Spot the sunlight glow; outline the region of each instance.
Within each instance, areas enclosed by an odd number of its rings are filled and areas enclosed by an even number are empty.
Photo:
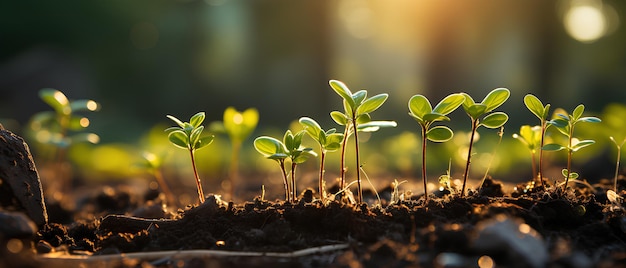
[[[591,43],[602,37],[605,33],[607,28],[607,21],[600,7],[593,5],[584,4],[582,5],[576,5],[571,7],[567,12],[565,16],[564,21],[567,33],[573,38],[584,43]]]

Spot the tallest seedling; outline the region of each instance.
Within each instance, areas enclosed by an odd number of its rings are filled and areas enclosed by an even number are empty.
[[[362,195],[360,173],[360,161],[358,141],[358,132],[372,132],[376,131],[382,127],[395,127],[397,124],[393,121],[372,121],[369,114],[379,108],[388,98],[388,94],[380,94],[367,98],[367,90],[362,90],[352,93],[344,83],[336,80],[330,80],[329,83],[332,89],[343,99],[344,113],[337,111],[331,112],[331,116],[334,121],[340,125],[345,126],[345,131],[342,143],[341,164],[341,178],[340,187],[342,191],[345,187],[345,173],[346,169],[344,164],[346,144],[350,135],[354,134],[355,146],[358,195],[357,202],[362,203]]]
[[[444,142],[450,140],[453,136],[453,131],[449,128],[445,126],[436,126],[432,127],[432,124],[438,121],[448,121],[451,119],[447,115],[459,107],[464,102],[465,98],[462,94],[452,94],[446,97],[440,102],[433,109],[428,99],[422,95],[414,95],[409,101],[408,105],[409,111],[409,115],[415,119],[421,126],[422,144],[422,176],[425,194],[425,200],[428,200],[426,169],[426,146],[427,140],[435,142]]]

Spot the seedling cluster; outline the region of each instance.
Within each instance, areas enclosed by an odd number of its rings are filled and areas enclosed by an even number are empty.
[[[363,203],[361,177],[364,173],[359,146],[359,134],[397,126],[395,121],[373,120],[371,114],[380,108],[388,98],[388,94],[384,93],[368,97],[368,90],[351,91],[346,84],[337,80],[329,80],[329,86],[341,99],[343,110],[329,112],[330,118],[338,125],[343,127],[343,133],[334,128],[324,129],[315,119],[304,116],[298,119],[302,130],[297,131],[287,130],[281,139],[268,136],[259,136],[254,141],[254,148],[264,157],[277,163],[282,174],[286,201],[296,202],[298,198],[296,171],[299,164],[319,155],[318,198],[323,204],[337,196],[342,200],[348,200],[356,196],[355,203]],[[418,123],[421,136],[421,174],[424,190],[424,200],[428,200],[426,147],[428,141],[442,143],[452,139],[454,131],[443,123],[451,122],[450,114],[461,107],[470,119],[470,135],[461,191],[454,193],[464,197],[473,153],[473,148],[479,128],[498,129],[501,141],[504,126],[509,118],[508,114],[496,110],[508,100],[511,94],[507,88],[497,88],[489,92],[479,103],[466,93],[449,94],[433,107],[425,95],[414,95],[408,101],[408,115]],[[567,189],[568,181],[578,179],[578,174],[572,171],[572,157],[574,152],[593,144],[594,140],[578,140],[573,129],[580,123],[597,123],[602,121],[598,117],[583,116],[585,106],[580,104],[571,113],[557,112],[550,118],[550,104],[544,105],[535,95],[527,94],[523,101],[528,110],[540,120],[538,126],[524,125],[514,137],[526,145],[531,154],[533,176],[539,180],[542,187],[546,187],[543,171],[543,151],[567,151],[567,166],[563,170],[564,181],[563,192]],[[47,89],[41,92],[42,99],[53,107],[54,113],[45,113],[35,116],[34,123],[55,122],[56,144],[66,146],[86,136],[67,136],[67,131],[84,128],[86,118],[75,116],[74,112],[82,110],[93,111],[99,107],[96,102],[85,100],[71,102],[59,91]],[[250,109],[240,112],[231,107],[225,110],[222,122],[212,123],[211,132],[227,134],[232,146],[230,167],[231,197],[235,194],[233,189],[237,180],[239,153],[243,143],[254,131],[258,123],[259,115],[257,109]],[[205,196],[196,166],[195,152],[212,143],[214,135],[203,136],[205,112],[198,112],[185,122],[171,115],[166,116],[177,125],[166,129],[169,141],[175,146],[187,150],[190,157],[200,203],[204,202]],[[335,194],[326,191],[325,164],[327,154],[340,151],[339,189]],[[346,151],[351,137],[354,141],[354,168],[356,179],[347,183]],[[550,127],[567,137],[566,144],[546,143]],[[318,152],[302,143],[305,134],[318,145]],[[395,181],[393,202],[402,201],[398,187],[402,182]],[[624,142],[619,143],[611,137],[618,150],[616,173],[617,178],[621,148]],[[451,176],[448,169],[448,173],[441,182],[445,189],[450,189]],[[350,188],[356,184],[356,195],[352,194]],[[537,152],[539,156],[537,169],[536,162]],[[151,167],[157,169],[153,161]]]

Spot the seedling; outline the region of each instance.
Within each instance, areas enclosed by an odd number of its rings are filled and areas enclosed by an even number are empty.
[[[174,205],[176,202],[176,198],[175,198],[166,182],[161,171],[161,167],[163,163],[163,159],[155,154],[147,151],[142,153],[143,161],[139,165],[152,175],[155,178],[167,201],[170,205]]]
[[[255,129],[259,120],[259,115],[257,110],[253,108],[249,108],[242,112],[237,111],[234,107],[229,107],[224,111],[223,122],[216,122],[211,124],[210,129],[215,132],[225,132],[228,136],[232,145],[230,165],[229,169],[230,185],[230,190],[231,198],[234,197],[235,189],[238,179],[238,173],[239,157],[242,144],[250,135]]]
[[[567,137],[568,141],[567,145],[563,146],[559,144],[548,144],[543,146],[543,150],[554,151],[567,150],[567,169],[563,169],[562,173],[565,178],[565,182],[563,190],[564,192],[567,187],[569,179],[574,179],[578,178],[578,174],[574,172],[571,172],[571,165],[573,153],[596,142],[593,140],[579,140],[574,138],[574,129],[577,123],[585,122],[594,123],[602,122],[598,117],[582,117],[585,108],[583,104],[579,104],[573,111],[572,114],[564,114],[558,113],[556,118],[547,123],[557,128],[556,129]]]
[[[205,118],[205,112],[198,112],[190,118],[189,122],[183,122],[175,117],[167,114],[167,118],[168,118],[175,122],[178,126],[170,127],[164,131],[169,132],[168,137],[169,141],[175,146],[189,151],[193,170],[196,181],[199,198],[200,203],[204,203],[205,199],[201,181],[198,174],[195,161],[195,151],[212,143],[214,137],[213,135],[200,137],[205,127],[201,125]]]
[[[609,137],[611,141],[615,144],[617,149],[616,166],[614,180],[614,192],[617,192],[617,182],[620,164],[621,153],[621,149],[624,144],[625,142],[626,144],[626,137],[624,138],[620,144],[618,144],[616,140],[611,136],[612,137]]]
[[[332,111],[330,115],[337,124],[345,126],[344,137],[342,142],[341,165],[341,177],[340,188],[344,190],[345,182],[345,175],[346,169],[345,162],[345,153],[347,141],[352,134],[354,134],[355,146],[355,155],[357,175],[357,190],[358,191],[357,200],[358,204],[362,202],[361,180],[359,171],[360,163],[358,132],[373,132],[383,127],[394,127],[398,125],[393,121],[372,121],[370,113],[378,109],[388,98],[388,94],[380,94],[367,98],[367,90],[362,90],[352,93],[344,83],[336,80],[329,80],[330,87],[343,99],[344,112]]]
[[[520,127],[519,135],[518,133],[511,135],[516,139],[523,143],[529,150],[531,155],[531,162],[533,175],[537,174],[536,161],[536,154],[537,150],[541,150],[542,136],[542,126],[534,126],[532,127],[528,125],[524,125]],[[541,174],[541,171],[538,173]]]
[[[303,135],[306,134],[304,130],[298,132],[294,134],[289,130],[287,130],[283,138],[282,142],[274,138],[267,136],[262,136],[255,139],[254,144],[256,150],[268,159],[276,160],[280,165],[283,176],[286,194],[286,200],[295,202],[297,197],[297,193],[295,181],[295,176],[297,164],[303,163],[311,156],[315,157],[317,155],[312,150],[312,148],[304,148],[301,144]],[[285,161],[288,157],[291,162],[291,182],[288,181],[287,174],[285,167]]]
[[[90,122],[88,118],[79,115],[76,113],[86,111],[91,112],[99,110],[100,106],[96,101],[83,99],[79,100],[69,100],[60,90],[46,88],[39,91],[39,97],[46,103],[52,107],[54,111],[46,111],[35,114],[31,120],[31,127],[36,133],[37,140],[43,143],[52,145],[57,148],[56,156],[56,160],[60,163],[64,161],[66,149],[72,145],[81,142],[87,142],[95,144],[99,142],[99,136],[95,134],[79,132],[90,126]],[[69,135],[73,132],[78,132],[75,134]]]
[[[448,121],[451,119],[447,115],[459,107],[464,102],[465,98],[462,94],[456,93],[458,94],[452,94],[446,97],[436,105],[433,109],[428,99],[422,95],[415,95],[408,101],[409,115],[415,119],[420,124],[422,140],[422,176],[425,194],[425,199],[428,200],[426,169],[426,146],[427,140],[435,142],[445,142],[449,140],[453,137],[453,132],[448,126],[436,126],[432,127],[433,123],[440,121]]]
[[[537,148],[531,149],[533,158],[533,175],[537,174],[537,177],[538,176],[542,187],[545,187],[543,179],[542,167],[543,163],[543,148],[545,141],[545,135],[547,128],[551,125],[547,123],[550,109],[550,104],[545,105],[535,96],[531,94],[527,94],[524,98],[524,103],[528,110],[532,112],[540,121],[540,131],[539,152],[539,169],[537,173],[534,167],[535,163],[534,156]]]
[[[508,115],[503,112],[491,112],[495,109],[503,104],[510,96],[510,91],[505,88],[498,88],[491,91],[480,103],[476,103],[471,96],[465,93],[460,93],[465,96],[465,100],[463,104],[463,108],[471,120],[472,129],[471,132],[466,164],[463,179],[463,184],[461,192],[461,196],[464,196],[468,173],[470,167],[474,137],[479,127],[482,126],[492,129],[499,128],[505,124],[508,120]]]
[[[299,120],[300,124],[303,125],[304,129],[309,136],[315,140],[319,144],[320,148],[320,159],[319,182],[319,187],[320,199],[323,203],[325,198],[324,179],[324,173],[325,157],[328,152],[332,152],[338,150],[341,146],[341,142],[343,139],[343,133],[336,133],[336,129],[333,128],[326,131],[323,130],[320,126],[314,119],[307,117],[301,117]]]

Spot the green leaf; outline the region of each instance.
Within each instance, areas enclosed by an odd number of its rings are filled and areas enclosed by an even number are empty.
[[[473,119],[476,119],[485,114],[487,109],[486,105],[482,104],[475,104],[466,108],[464,105],[464,109],[469,116]]]
[[[566,120],[561,118],[558,118],[548,121],[549,124],[554,126],[558,128],[565,128],[569,126],[569,121]]]
[[[299,123],[303,126],[304,129],[311,137],[319,142],[320,141],[319,137],[322,132],[323,132],[321,127],[314,119],[307,117],[302,117],[299,119]]]
[[[189,122],[194,128],[196,128],[201,125],[205,118],[205,113],[203,112],[199,112],[192,116]]]
[[[92,100],[75,100],[70,102],[70,107],[72,112],[85,111],[96,111],[100,109],[100,105],[96,102]]]
[[[453,137],[453,131],[449,128],[445,126],[436,126],[427,131],[426,135],[428,140],[435,142],[445,142],[449,140]]]
[[[177,147],[184,149],[189,149],[189,141],[187,136],[183,131],[179,130],[174,130],[168,134],[168,138],[171,143]]]
[[[299,164],[303,163],[311,157],[316,157],[317,155],[316,153],[311,150],[311,148],[305,148],[308,150],[304,150],[293,159],[292,160],[294,163]]]
[[[331,117],[337,124],[341,125],[345,125],[348,123],[349,119],[346,115],[338,111],[332,111],[330,114]]]
[[[583,104],[579,104],[574,110],[572,114],[573,120],[573,121],[577,121],[582,115],[584,111],[585,107]]]
[[[358,131],[367,132],[374,132],[381,128],[397,127],[397,123],[394,121],[370,121],[370,122],[363,124],[358,125]]]
[[[508,89],[504,88],[498,88],[493,90],[485,97],[481,103],[482,104],[486,105],[486,112],[488,112],[492,111],[496,108],[503,104],[509,97],[510,96],[510,92]]]
[[[294,140],[294,136],[290,130],[287,130],[284,135],[283,138],[283,143],[288,151],[293,151],[291,150],[298,149],[296,148],[300,146],[298,145],[300,144],[296,145]]]
[[[449,121],[450,119],[450,118],[444,115],[436,113],[431,113],[424,115],[424,117],[423,118],[425,122],[429,122],[444,121]]]
[[[176,123],[180,128],[184,128],[185,126],[183,122],[177,118],[171,115],[166,115],[166,117],[170,119]]]
[[[286,157],[290,157],[287,154],[283,153],[277,153],[267,156],[268,159],[278,160],[288,158]]]
[[[305,133],[306,133],[303,129],[295,134],[294,135],[294,149],[298,149],[301,145],[302,143],[302,139]]]
[[[283,143],[277,139],[267,136],[262,136],[254,139],[254,146],[257,151],[266,157],[268,157],[278,153],[284,153],[285,152]],[[288,157],[286,156],[281,158]]]
[[[348,87],[342,82],[337,80],[330,80],[329,83],[332,89],[346,101],[348,102],[350,108],[353,108],[355,105],[354,101],[352,97],[352,94]]]
[[[385,102],[388,97],[388,94],[379,94],[365,100],[357,109],[357,114],[365,114],[370,113],[378,109]]]
[[[571,149],[575,152],[581,149],[590,145],[594,144],[596,142],[593,140],[583,140],[581,141],[580,141],[574,145],[573,145]]]
[[[442,115],[446,115],[450,113],[456,109],[465,101],[465,97],[461,94],[457,93],[450,95],[446,97],[436,105],[432,111],[433,113],[437,113]]]
[[[371,117],[370,115],[366,113],[367,114],[362,114],[358,116],[356,120],[357,124],[363,124],[367,123],[371,121]]]
[[[235,142],[241,142],[247,138],[254,130],[258,124],[259,116],[258,111],[253,108],[249,108],[242,112],[238,112],[234,107],[228,107],[225,111],[223,117],[223,122],[224,128],[228,134],[231,139]]]
[[[194,149],[199,149],[211,144],[214,139],[214,137],[213,135],[209,135],[201,138],[194,144]]]
[[[535,96],[531,94],[527,94],[524,98],[524,103],[528,110],[529,110],[537,117],[541,120],[547,119],[546,118],[545,111],[543,103]]]
[[[44,88],[39,91],[39,96],[42,100],[53,108],[57,113],[64,114],[71,114],[71,109],[69,105],[69,101],[65,95],[60,91],[55,89],[49,88]]]
[[[543,146],[542,149],[546,151],[559,151],[567,148],[563,146],[558,144],[547,144]]]
[[[357,109],[363,102],[367,96],[367,91],[365,90],[359,90],[352,95],[352,98],[355,104],[356,105],[352,107],[352,110]]]
[[[504,125],[508,120],[508,115],[502,112],[496,112],[486,116],[482,121],[481,124],[482,125],[488,128],[495,129],[493,128],[498,128]]]
[[[472,97],[469,94],[465,93],[459,93],[465,97],[463,104],[462,103],[464,110],[468,111],[467,110],[468,108],[476,104]]]
[[[579,176],[579,174],[575,172],[571,172],[571,174],[568,174],[568,170],[566,169],[562,169],[562,174],[565,178],[574,179],[574,180],[578,178]]]
[[[189,143],[193,145],[194,148],[196,143],[197,143],[200,138],[200,136],[204,129],[204,126],[199,126],[199,127],[192,130],[190,135],[189,136]]]
[[[425,96],[421,95],[415,95],[410,98],[410,99],[408,103],[409,113],[411,116],[417,119],[423,119],[424,115],[425,115],[432,112],[432,108],[430,103],[429,101]]]
[[[601,122],[601,119],[600,119],[596,117],[583,117],[581,118],[580,118],[576,121],[580,122],[597,123]]]

